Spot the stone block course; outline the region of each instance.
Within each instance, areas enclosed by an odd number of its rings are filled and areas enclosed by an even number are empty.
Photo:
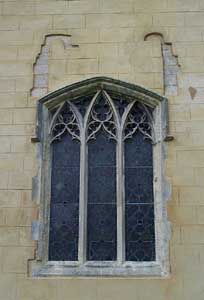
[[[197,209],[193,206],[176,206],[170,205],[168,211],[170,216],[170,220],[171,222],[177,224],[175,225],[193,224],[197,224]]]
[[[104,13],[132,13],[134,10],[134,1],[132,0],[128,0],[124,2],[123,0],[102,0],[100,3],[100,11]]]
[[[204,26],[204,12],[201,12],[197,11],[199,12],[185,13],[185,24],[188,26]]]
[[[16,79],[16,90],[17,94],[19,92],[23,93],[24,92],[26,93],[27,92],[31,89],[33,82],[33,76],[21,76],[17,78]]]
[[[36,210],[33,208],[6,208],[4,209],[5,217],[5,225],[8,226],[30,226],[30,221],[31,219],[35,219],[36,215]]]
[[[186,150],[182,151],[177,151],[177,161],[178,165],[182,166],[199,167],[204,167],[204,150],[199,150],[191,151]]]
[[[113,58],[109,58],[107,57],[100,59],[99,64],[99,72],[102,73],[111,73],[113,69],[115,73],[129,73],[131,70],[131,66],[130,62],[126,59],[128,57],[122,56],[121,57]]]
[[[55,74],[56,76],[60,74],[61,74],[61,75],[66,73],[66,62],[67,64],[66,60],[55,59],[54,61],[54,59],[50,61],[49,66],[49,74],[53,74],[53,75]],[[43,82],[42,83],[43,85]]]
[[[5,210],[1,208],[0,209],[0,218],[1,216],[0,221],[0,226],[4,226],[5,224]]]
[[[12,122],[13,117],[13,113],[11,109],[0,109],[0,124],[11,124]]]
[[[198,10],[202,9],[202,0],[195,0],[193,4],[193,6],[191,0],[167,0],[167,10],[170,11],[181,11],[185,12],[188,11],[198,11]]]
[[[192,120],[199,121],[199,120],[202,121],[203,119],[204,108],[202,104],[192,104],[190,108],[191,118]]]
[[[5,189],[5,191],[8,187],[8,185],[9,173],[5,171],[0,170],[0,189]]]
[[[33,173],[37,173],[38,167],[37,163],[34,157],[29,155],[26,155],[24,158],[23,165],[23,169],[26,171],[32,171]],[[25,150],[26,153],[30,153],[27,151],[26,152],[28,145],[28,143],[26,143]],[[34,147],[32,147],[32,149],[30,151],[31,153],[35,151]]]
[[[36,2],[36,6],[35,10],[37,15],[46,15],[61,14],[65,14],[68,10],[68,1],[45,1],[37,0]]]
[[[98,72],[98,60],[96,59],[75,59],[77,60],[72,60],[68,61],[66,68],[66,72],[69,74],[94,74]]]
[[[26,260],[33,256],[33,249],[30,247],[16,247],[10,246],[8,247],[3,247],[3,251],[2,249],[3,255],[3,273],[16,273],[14,274],[22,273],[26,273],[27,269],[27,262]]]
[[[19,207],[21,204],[21,192],[18,190],[14,191],[8,190],[0,190],[0,208],[7,207]]]
[[[11,172],[9,173],[8,188],[11,189],[31,189],[32,183],[32,173],[27,171],[22,172],[18,172],[14,171],[16,172]]]
[[[100,42],[104,43],[108,43],[119,42],[119,43],[132,42],[134,41],[134,34],[135,32],[133,28],[129,28],[113,29],[108,29],[102,28],[100,31]]]
[[[36,45],[30,44],[32,45],[20,45],[17,47],[18,59],[19,60],[29,61],[33,63],[35,59],[35,58],[39,52],[40,47],[38,46],[40,45]]]
[[[20,227],[18,228],[19,232],[19,245],[22,246],[33,246],[34,248],[35,244],[34,246],[34,241],[31,240],[31,227],[27,226],[25,227]]]
[[[179,189],[179,203],[182,205],[189,205],[200,206],[204,206],[204,201],[203,196],[204,188],[196,186],[192,187],[187,186]],[[197,170],[195,172],[197,175]],[[197,182],[196,183],[197,185]]]
[[[0,125],[0,136],[17,136],[15,135],[22,136],[26,135],[30,136],[34,135],[35,131],[35,127],[30,125],[18,125],[14,124],[16,125]]]
[[[100,0],[85,0],[81,1],[79,0],[76,0],[72,1],[68,1],[68,7],[67,14],[79,14],[79,12],[83,14],[87,13],[91,14],[92,13],[96,13],[101,12],[103,4],[102,4]]]
[[[52,27],[52,16],[45,16],[41,17],[41,16],[36,15],[34,16],[24,16],[19,20],[19,24],[20,30],[31,31],[34,29],[34,30],[45,29],[51,29]]]
[[[181,242],[181,226],[178,226],[174,224],[172,224],[171,229],[172,238],[171,239],[171,243],[176,244],[180,244]]]
[[[204,168],[200,166],[197,168],[195,168],[195,175],[196,185],[200,186],[199,187],[199,188],[202,187],[203,187],[203,182]]]
[[[115,28],[113,27],[119,28],[128,27],[128,28],[140,26],[142,22],[143,26],[151,26],[152,24],[152,19],[150,15],[140,13],[142,14],[94,14],[86,15],[86,24],[87,28],[92,27],[97,28],[95,27],[104,28]]]
[[[11,76],[25,76],[31,74],[32,70],[31,64],[25,63],[20,63],[10,62],[4,63],[2,62],[0,66],[0,76],[5,76],[6,73],[8,77]]]
[[[5,30],[17,30],[19,27],[19,18],[15,16],[0,16],[0,31]]]
[[[5,96],[1,94],[7,91],[6,96],[7,94],[7,93],[16,91],[15,90],[15,80],[13,79],[0,79],[0,98]],[[3,106],[7,104],[2,101],[2,103],[0,103],[0,108],[3,104]],[[4,99],[5,101],[5,98]]]
[[[162,13],[154,14],[153,17],[153,24],[157,26],[165,26],[169,27],[174,26],[181,27],[179,26],[184,26],[184,20],[185,14],[183,13],[170,13],[164,12],[166,13]]]
[[[19,243],[19,232],[18,228],[14,227],[13,228],[9,227],[0,227],[0,246],[17,246]]]
[[[0,169],[4,171],[19,171],[23,170],[23,159],[22,155],[17,157],[16,156],[16,155],[10,153],[8,154],[1,154],[0,157]]]
[[[145,0],[141,2],[140,0],[135,0],[134,3],[134,7],[136,12],[139,11],[157,11],[159,12],[168,11],[167,8],[167,0],[156,0],[153,2],[152,2],[149,0]]]
[[[15,46],[3,46],[3,44],[0,48],[0,60],[7,61],[7,60],[9,61],[14,60],[14,62],[17,58],[17,47]]]
[[[26,276],[22,274],[21,273],[18,277],[17,281],[18,287],[18,291],[19,299],[23,300],[32,299],[40,299],[40,298],[44,299],[57,300],[57,289],[56,285],[57,279],[53,280],[48,279],[44,281],[45,280],[34,280],[26,278]]]
[[[22,153],[22,158],[23,157],[25,156],[26,153],[34,152],[34,145],[30,143],[30,138],[25,136],[15,136],[10,139],[11,143],[10,151],[13,153]],[[24,156],[23,153],[24,153],[25,153]]]
[[[3,15],[19,16],[26,15],[31,15],[35,14],[35,4],[33,1],[29,1],[21,0],[23,1],[18,1],[14,2],[6,1],[3,2],[3,10],[2,8]]]
[[[2,274],[1,272],[0,279],[0,295],[2,298],[3,299],[12,300],[16,300],[17,292],[17,278],[16,274]]]
[[[186,58],[181,58],[181,60],[180,62],[183,66],[182,70],[183,72],[194,73],[200,73],[204,72],[204,63],[203,58],[201,61],[200,57],[184,57]]]
[[[11,150],[11,141],[9,137],[0,137],[0,145],[1,145],[0,149],[0,153],[9,153]]]
[[[72,43],[75,44],[79,44],[86,43],[84,44],[91,43],[95,43],[99,42],[99,29],[91,28],[87,29],[87,28],[83,29],[72,29],[68,30],[68,33],[72,35]]]
[[[172,249],[172,258],[173,256],[175,262],[172,266],[172,271],[177,277],[179,276],[181,277],[185,280],[189,279],[192,277],[192,273],[196,274],[202,270],[202,267],[199,267],[200,263],[200,255],[202,247],[202,245],[192,244],[194,245],[188,244],[183,244],[179,245],[175,245]],[[189,257],[190,257],[194,260],[194,264],[192,267]]]
[[[53,17],[53,27],[57,29],[78,28],[82,28],[85,27],[85,16],[81,15],[58,15]]]
[[[1,88],[2,93],[0,93],[0,108],[5,108],[22,107],[26,107],[27,105],[27,93],[16,93],[15,90],[15,81],[10,79],[8,80],[0,80],[0,86],[2,82],[2,90]],[[11,92],[9,88],[8,87],[8,91],[6,93],[7,86],[11,88],[12,90]],[[13,88],[12,86],[13,84]],[[5,91],[4,89],[5,87]]]
[[[170,27],[168,30],[168,40],[178,42],[201,42],[203,39],[203,32],[202,28],[198,27],[188,27],[184,26],[186,27],[178,27],[180,28],[174,27]]]
[[[182,240],[184,244],[204,244],[204,225],[193,225],[189,226],[182,226],[181,229],[181,234]]]
[[[105,57],[116,57],[118,54],[118,47],[117,43],[96,44],[94,44],[94,43],[92,44],[83,44],[78,48],[72,48],[67,51],[66,52],[65,56],[66,54],[67,59],[79,59]],[[54,52],[54,56],[56,57],[56,52]]]
[[[13,123],[16,124],[34,124],[36,116],[36,110],[33,108],[16,108],[18,109],[14,109],[13,114]]]
[[[195,184],[195,170],[192,168],[184,166],[182,166],[182,169],[177,166],[173,168],[173,173],[171,173],[173,186],[194,186]]]
[[[26,31],[15,30],[11,31],[2,31],[1,34],[0,41],[0,45],[1,47],[6,45],[9,46],[21,46],[32,45],[33,41],[33,33],[29,31]]]
[[[202,224],[203,226],[204,222],[204,206],[197,206],[196,209],[196,216],[197,220],[196,224]]]

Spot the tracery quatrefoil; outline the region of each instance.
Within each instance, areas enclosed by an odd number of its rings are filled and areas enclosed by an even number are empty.
[[[144,105],[140,104],[136,102],[129,114],[126,121],[125,132],[124,136],[125,134],[124,140],[127,139],[132,138],[134,134],[138,131],[144,135],[144,139],[148,139],[149,140],[154,141],[153,132],[153,127],[152,112]]]
[[[110,105],[107,100],[102,94],[96,101],[91,111],[91,112],[88,124],[88,141],[92,139],[95,139],[96,137],[97,132],[101,129],[108,133],[110,139],[115,139],[116,141],[116,126],[112,109]]]
[[[66,132],[70,134],[74,140],[75,139],[80,140],[80,131],[76,116],[71,106],[68,102],[65,102],[64,105],[59,108],[53,118],[50,129],[51,143],[56,140],[61,140],[62,137]]]

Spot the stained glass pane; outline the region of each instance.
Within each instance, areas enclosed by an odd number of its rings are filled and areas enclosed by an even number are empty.
[[[65,134],[60,141],[54,141],[52,145],[53,153],[52,161],[51,194],[50,217],[49,251],[49,260],[55,260],[59,261],[68,260],[78,260],[78,247],[79,203],[79,181],[80,165],[79,167],[80,159],[80,143],[72,138],[69,134]]]
[[[74,100],[73,103],[77,108],[83,117],[85,115],[87,108],[94,96],[96,92],[94,93],[92,93],[88,95],[85,95]]]
[[[88,228],[87,237],[87,259],[93,261],[93,260],[100,261],[110,261],[116,259],[116,205],[116,143],[109,138],[108,134],[101,130],[97,135],[95,140],[89,141],[88,148],[88,160],[89,164],[88,173],[88,223],[87,230]]]
[[[131,261],[155,261],[155,244],[154,239],[155,241],[154,232],[154,206],[150,204],[145,205],[141,204],[131,204],[126,204],[126,212],[125,217],[126,215],[126,260]]]
[[[108,93],[113,101],[117,111],[120,116],[122,116],[126,107],[127,107],[130,101],[130,99],[125,99],[127,98],[123,95],[118,94],[114,93],[113,94],[110,90]]]
[[[125,140],[125,212],[126,252],[126,261],[151,261],[155,260],[155,240],[154,217],[154,208],[153,185],[153,169],[152,146],[151,141],[145,139],[144,134],[138,131],[136,131],[131,138]]]

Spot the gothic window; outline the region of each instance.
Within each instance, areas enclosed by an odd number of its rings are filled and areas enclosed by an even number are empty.
[[[96,78],[71,87],[57,95],[43,99],[40,104],[38,132],[41,132],[41,153],[42,159],[40,176],[41,180],[41,223],[39,237],[38,255],[46,267],[39,269],[39,262],[33,269],[33,274],[42,275],[110,276],[161,275],[167,273],[167,251],[165,232],[168,226],[165,222],[165,206],[163,202],[162,163],[162,148],[165,123],[160,119],[164,113],[164,98],[135,86],[129,85],[109,79]]]

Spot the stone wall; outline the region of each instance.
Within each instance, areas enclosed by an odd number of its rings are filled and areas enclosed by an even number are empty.
[[[76,0],[70,1],[48,0],[0,0],[0,300],[57,300],[61,299],[82,300],[121,300],[125,299],[144,300],[204,300],[203,280],[204,270],[204,88],[204,0]],[[35,119],[38,96],[31,92],[36,88],[46,88],[46,93],[80,80],[96,76],[107,76],[144,86],[161,94],[165,93],[165,82],[163,66],[162,40],[156,36],[144,40],[145,35],[154,32],[159,33],[164,39],[164,45],[171,43],[172,56],[178,55],[179,68],[173,83],[177,91],[169,95],[169,131],[176,138],[168,144],[168,157],[166,161],[166,173],[172,185],[172,197],[168,205],[169,219],[172,225],[172,234],[170,249],[171,276],[166,279],[140,279],[88,278],[34,279],[27,277],[28,261],[34,258],[36,244],[31,239],[31,221],[37,219],[38,210],[31,198],[32,178],[37,172],[37,145],[31,142],[31,137],[35,135]],[[42,53],[48,55],[36,72],[35,64]],[[42,50],[48,36],[52,39],[44,53]],[[62,36],[66,37],[70,41],[64,44]]]

